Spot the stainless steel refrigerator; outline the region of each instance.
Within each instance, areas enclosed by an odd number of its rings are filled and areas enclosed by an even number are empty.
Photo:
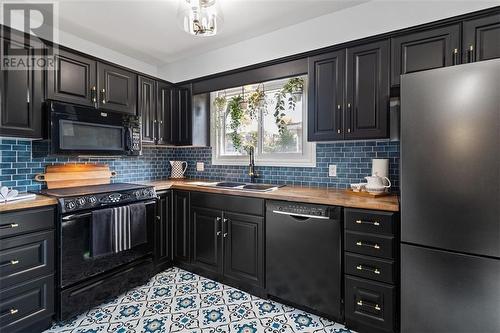
[[[500,333],[500,60],[491,60],[404,75],[401,84],[401,333],[439,332]]]

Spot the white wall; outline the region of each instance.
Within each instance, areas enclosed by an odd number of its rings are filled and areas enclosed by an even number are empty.
[[[328,46],[348,41],[417,25],[486,8],[500,5],[500,1],[417,1],[373,1],[319,17],[260,36],[233,44],[219,49],[171,63],[158,69],[159,76],[173,82],[178,82],[249,65]]]
[[[77,50],[108,61],[133,69],[140,72],[154,76],[158,76],[158,67],[156,66],[128,56],[114,50],[102,46],[68,33],[59,31],[58,42],[60,44]]]

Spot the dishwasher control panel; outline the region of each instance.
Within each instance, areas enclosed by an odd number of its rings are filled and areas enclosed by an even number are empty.
[[[290,215],[305,216],[310,216],[328,218],[340,218],[340,207],[334,207],[322,205],[299,203],[288,202],[274,201],[267,201],[267,210],[276,213],[285,213]]]

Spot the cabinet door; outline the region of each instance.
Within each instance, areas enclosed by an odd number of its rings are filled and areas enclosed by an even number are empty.
[[[136,114],[136,109],[137,99],[136,94],[137,88],[137,75],[126,70],[106,64],[98,63],[98,78],[99,84],[98,88],[99,96],[99,107],[104,109],[131,114]]]
[[[388,134],[389,81],[389,41],[382,41],[350,48],[347,51],[347,72],[345,126],[346,130],[345,134],[345,138],[352,139],[362,139],[385,138]]]
[[[419,32],[398,37],[391,39],[391,46],[392,60],[391,67],[391,85],[400,85],[400,75],[454,65],[460,63],[460,25],[456,24],[451,26]]]
[[[48,99],[94,107],[97,106],[96,65],[96,61],[92,59],[62,50],[59,50],[55,57],[54,70],[47,71],[47,95]]]
[[[468,62],[488,60],[500,57],[500,14],[496,14],[494,15],[464,22],[463,27],[464,61]]]
[[[343,95],[345,72],[345,50],[334,52],[313,57],[308,58],[309,91],[308,126],[308,141],[336,140],[343,138]]]
[[[140,76],[138,84],[138,100],[139,114],[142,119],[142,140],[145,142],[155,142],[156,139],[155,134],[155,128],[157,120],[156,115],[156,84],[155,80],[148,78]]]
[[[170,191],[159,193],[159,200],[157,206],[157,218],[155,226],[155,260],[157,264],[170,261],[172,258],[171,230],[172,210],[172,196]]]
[[[172,104],[173,108],[173,121],[171,126],[172,132],[174,139],[173,143],[179,145],[190,145],[192,140],[191,121],[191,93],[189,89],[185,88],[175,88],[175,100]]]
[[[215,275],[219,275],[222,270],[222,264],[221,236],[221,218],[222,212],[218,210],[197,207],[193,207],[191,216],[192,226],[192,259],[191,263],[195,266]]]
[[[173,195],[173,217],[174,251],[173,255],[174,257],[174,261],[180,261],[189,263],[190,259],[190,253],[189,249],[190,245],[189,210],[189,192],[183,191],[175,191]]]
[[[0,73],[0,136],[14,136],[34,138],[41,138],[42,102],[44,89],[43,84],[42,70],[38,70],[33,68],[26,68],[22,69],[2,69]],[[14,48],[16,53],[11,55],[27,57],[41,55],[35,49],[24,42],[23,37],[10,33],[8,38],[1,38],[2,48],[6,55],[10,56],[11,47]],[[3,55],[1,60],[3,64],[4,59]]]
[[[158,122],[156,125],[158,130],[157,139],[157,144],[172,144],[174,140],[172,134],[172,129],[171,127],[173,123],[172,118],[172,102],[171,98],[172,92],[172,86],[165,82],[157,81],[157,96],[156,111],[157,113],[156,118]]]
[[[263,287],[264,275],[264,242],[263,238],[264,218],[251,215],[232,213],[224,213],[223,234],[225,251],[224,266],[224,279],[236,285],[248,286]]]

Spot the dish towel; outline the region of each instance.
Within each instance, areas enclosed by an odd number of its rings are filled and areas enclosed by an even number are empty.
[[[119,207],[112,208],[113,212],[112,217],[114,229],[114,252],[116,253],[127,250],[131,248],[131,231],[130,206],[121,206]]]
[[[104,256],[110,254],[114,252],[114,226],[112,217],[113,213],[113,209],[110,208],[106,209],[97,210],[92,212],[91,229],[91,245],[90,247],[91,257],[99,257]]]
[[[143,244],[147,242],[147,234],[146,211],[146,207],[144,203],[138,203],[129,205],[130,209],[130,222],[131,244],[132,248],[139,245]]]

